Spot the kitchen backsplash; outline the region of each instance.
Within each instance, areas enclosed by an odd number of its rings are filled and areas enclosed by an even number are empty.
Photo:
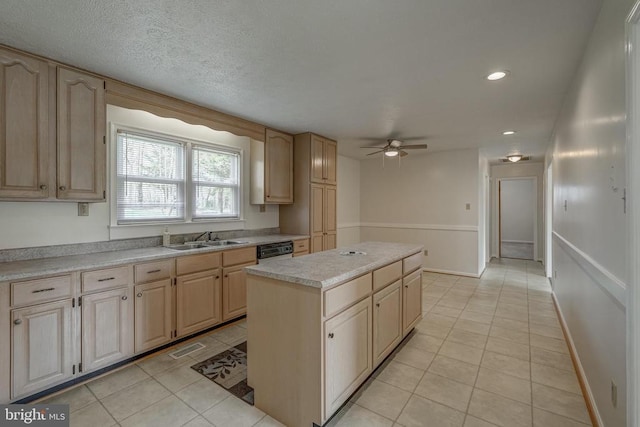
[[[162,242],[162,236],[104,241],[87,243],[71,244],[26,248],[8,249],[0,250],[0,262],[6,262],[45,258],[103,252],[150,247],[161,246]],[[256,236],[276,234],[280,234],[280,229],[277,227],[271,228],[245,230],[237,230],[214,232],[211,233],[212,238],[217,238],[221,240],[252,236]],[[188,233],[186,234],[177,234],[171,236],[171,243],[174,244],[184,243],[186,241],[192,241],[202,233]]]

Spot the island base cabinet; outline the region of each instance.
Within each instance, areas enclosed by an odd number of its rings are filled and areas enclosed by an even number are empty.
[[[221,314],[221,294],[220,271],[221,270],[217,269],[179,277],[177,280],[177,286],[176,323],[177,335],[182,336],[190,334],[214,325],[222,321]]]
[[[82,303],[82,366],[83,372],[89,371],[112,364],[133,354],[133,302],[129,295],[131,291],[127,287],[83,296]]]
[[[371,299],[367,298],[354,306],[325,322],[325,419],[329,418],[359,386],[364,379],[372,372],[372,326]]]
[[[421,318],[422,314],[422,304],[421,273],[420,269],[403,278],[403,334],[406,335],[415,325]]]
[[[73,378],[72,311],[72,299],[60,301],[13,310],[11,314],[12,328],[11,332],[12,350],[11,370],[12,374],[12,399],[31,394],[55,384]]]
[[[401,340],[403,335],[402,308],[402,280],[399,280],[373,295],[373,347],[374,367],[382,362],[387,355],[391,353],[396,346]]]
[[[172,283],[171,279],[158,281],[135,286],[135,352],[138,353],[153,348],[171,341],[173,332],[171,328],[172,324]]]

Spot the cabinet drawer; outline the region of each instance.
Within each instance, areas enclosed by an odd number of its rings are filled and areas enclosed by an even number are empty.
[[[212,253],[208,253],[177,258],[176,261],[176,275],[180,275],[213,269],[220,267],[221,259],[221,252],[214,252]]]
[[[90,271],[81,273],[82,287],[82,291],[83,293],[123,286],[127,286],[132,283],[132,270],[131,266],[122,266],[113,268]]]
[[[294,248],[294,253],[303,252],[308,252],[309,250],[309,239],[305,239],[303,240],[297,240],[293,242]]]
[[[378,269],[373,272],[373,287],[374,291],[380,289],[385,286],[401,278],[403,271],[403,261],[398,261],[384,267]]]
[[[11,283],[11,300],[12,306],[17,306],[30,305],[47,301],[64,298],[70,298],[72,295],[72,279],[71,275],[59,276],[19,282]]]
[[[174,259],[167,260],[164,260],[134,265],[134,279],[136,284],[144,283],[163,279],[170,278],[173,272],[174,263]]]
[[[228,251],[224,251],[222,256],[223,262],[224,267],[235,265],[254,262],[255,262],[257,258],[256,246],[252,247],[242,248]]]
[[[370,293],[372,289],[372,273],[367,273],[367,274],[359,277],[329,290],[324,293],[324,313],[325,317],[329,317],[337,313]]]
[[[405,275],[418,268],[422,266],[423,256],[421,252],[420,252],[403,259],[403,274]]]

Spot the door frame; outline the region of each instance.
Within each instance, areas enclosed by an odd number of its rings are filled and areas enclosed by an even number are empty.
[[[544,172],[544,180],[545,186],[543,196],[543,216],[545,243],[544,260],[545,274],[547,278],[552,279],[552,271],[553,260],[552,256],[553,246],[552,240],[553,224],[553,160],[552,158]]]
[[[496,201],[497,224],[494,236],[497,240],[497,249],[498,257],[501,258],[501,237],[502,233],[501,212],[501,206],[502,202],[501,197],[501,184],[503,181],[526,180],[532,180],[534,188],[533,195],[534,202],[533,205],[534,209],[533,224],[534,228],[533,230],[534,234],[533,245],[533,260],[538,262],[538,180],[537,176],[520,176],[516,177],[501,177],[496,179],[496,190],[497,194]]]
[[[640,256],[640,186],[633,184],[640,182],[640,168],[635,167],[640,161],[640,80],[638,76],[640,72],[640,1],[637,1],[627,17],[625,25],[626,49],[626,91],[627,95],[626,104],[627,111],[626,136],[626,170],[627,224],[627,303],[626,307],[627,329],[627,427],[640,425],[640,406],[637,401],[640,397],[640,352],[640,291],[637,287],[640,279],[640,268],[636,262]]]

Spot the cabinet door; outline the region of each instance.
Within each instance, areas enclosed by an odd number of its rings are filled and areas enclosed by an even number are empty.
[[[330,417],[372,371],[372,328],[371,297],[366,299],[325,322],[325,334],[324,338],[325,356],[325,420]]]
[[[221,322],[221,283],[220,270],[216,269],[194,274],[183,276],[177,278],[176,307],[176,323],[177,335],[182,336],[190,334],[206,328],[215,324]]]
[[[81,200],[104,200],[106,159],[105,132],[106,123],[105,108],[104,81],[97,78],[61,67],[58,67],[58,131],[57,146],[58,150],[57,195],[58,199]]]
[[[373,295],[373,350],[374,366],[376,366],[384,360],[392,351],[402,338],[402,279],[397,281]]]
[[[282,204],[293,203],[293,136],[269,129],[267,129],[265,140],[265,202]]]
[[[337,190],[335,186],[328,185],[324,187],[324,208],[323,213],[324,223],[325,245],[324,250],[334,249],[336,246],[337,224]]]
[[[323,185],[311,184],[310,206],[311,252],[318,252],[324,250],[324,212],[325,194]]]
[[[227,320],[236,317],[240,316],[246,313],[246,300],[247,296],[246,283],[246,274],[243,269],[247,266],[254,265],[254,262],[233,267],[223,268],[223,287],[222,291],[223,307],[223,320]]]
[[[323,176],[325,184],[337,185],[337,143],[333,141],[329,140],[325,140],[323,158],[323,165],[324,171]]]
[[[135,286],[135,353],[141,352],[169,342],[172,338],[171,322],[172,310],[172,298],[171,279],[164,280]]]
[[[311,133],[310,152],[310,181],[313,182],[322,184],[325,180],[325,172],[324,149],[324,139]]]
[[[72,299],[66,300],[13,310],[11,315],[12,325],[12,358],[11,362],[12,382],[12,398],[27,395],[69,379],[73,377],[72,344]]]
[[[0,198],[33,199],[49,197],[49,179],[48,174],[50,137],[49,132],[49,98],[48,63],[6,50],[0,48]]]
[[[92,370],[109,365],[133,354],[134,341],[133,326],[133,301],[131,297],[129,288],[121,288],[89,295],[82,296],[82,352],[83,372]]]
[[[403,334],[407,334],[421,318],[422,312],[422,300],[421,277],[420,270],[408,276],[403,279]]]

